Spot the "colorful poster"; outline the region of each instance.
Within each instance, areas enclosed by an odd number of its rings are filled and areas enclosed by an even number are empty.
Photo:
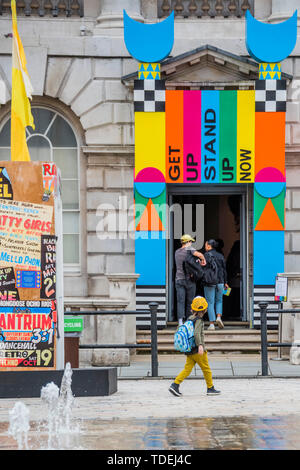
[[[201,91],[201,183],[219,183],[219,91]]]
[[[12,267],[6,267],[4,268],[0,268],[0,299],[3,300],[19,300],[19,295],[18,290],[16,286],[16,282],[14,270]]]
[[[201,91],[197,90],[186,90],[184,93],[184,183],[201,183]]]
[[[255,151],[255,90],[238,90],[237,93],[237,183],[250,183],[254,182],[255,168],[255,163],[254,159]]]
[[[55,363],[54,349],[55,339],[54,331],[55,333],[54,322],[52,316],[51,302],[37,303],[40,305],[48,305],[41,307],[29,307],[30,301],[26,302],[10,302],[17,306],[0,306],[0,367],[11,368],[33,368],[43,368],[54,367]],[[19,303],[26,305],[20,308]]]
[[[237,91],[232,90],[228,91],[220,91],[220,119],[219,154],[220,163],[219,165],[220,183],[236,183],[237,149]]]
[[[41,266],[40,258],[41,242],[41,234],[51,234],[52,224],[53,207],[25,202],[16,201],[0,200],[0,267],[11,266],[27,269],[39,270]]]
[[[183,92],[182,90],[166,90],[166,101],[165,105],[166,123],[166,182],[171,183],[182,183],[184,174],[183,173]]]
[[[41,266],[42,280],[40,294],[41,299],[55,299],[56,285],[56,236],[48,236],[42,235],[41,240]]]

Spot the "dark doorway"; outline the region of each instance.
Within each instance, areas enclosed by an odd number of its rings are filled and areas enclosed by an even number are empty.
[[[245,304],[243,284],[245,283],[246,261],[245,239],[241,233],[241,220],[245,220],[246,215],[244,199],[245,194],[238,193],[234,194],[219,194],[210,194],[201,187],[201,194],[197,194],[194,189],[192,194],[179,194],[175,192],[169,196],[169,203],[171,208],[170,215],[169,270],[169,321],[177,321],[177,312],[175,282],[176,269],[174,256],[176,251],[180,246],[180,236],[184,233],[190,233],[196,240],[193,246],[199,251],[204,250],[204,241],[213,238],[219,242],[219,248],[225,256],[228,276],[228,283],[231,288],[230,296],[223,296],[223,321],[240,321],[246,319]],[[196,295],[203,295],[203,287],[198,283]]]

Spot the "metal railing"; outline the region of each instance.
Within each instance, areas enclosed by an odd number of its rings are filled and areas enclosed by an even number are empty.
[[[17,12],[18,15],[33,16],[41,16],[39,17],[49,16],[56,17],[63,16],[72,17],[70,16],[84,17],[84,4],[83,0],[16,0]],[[11,0],[0,0],[0,15],[5,14],[11,14]]]
[[[184,18],[191,17],[196,17],[200,18],[204,16],[213,17],[223,16],[224,17],[243,17],[248,9],[254,16],[254,0],[158,0],[158,16],[159,18],[167,16],[174,10],[175,17],[180,17]]]
[[[267,313],[290,314],[294,314],[300,313],[300,309],[268,309],[268,302],[260,302],[259,305],[260,310],[261,332],[261,362],[262,376],[268,376],[268,347],[289,347],[293,346],[293,343],[286,343],[278,342],[276,343],[272,342],[268,342],[267,335]]]
[[[89,311],[65,311],[63,315],[83,315],[94,316],[98,315],[102,316],[113,315],[142,315],[149,314],[150,310],[151,322],[151,344],[80,344],[78,349],[102,349],[113,348],[117,349],[124,348],[132,348],[130,349],[144,348],[151,349],[151,367],[152,377],[158,377],[158,356],[157,333],[157,317],[158,303],[154,302],[149,302],[149,310],[141,310],[137,311],[127,310],[122,311],[118,310]]]

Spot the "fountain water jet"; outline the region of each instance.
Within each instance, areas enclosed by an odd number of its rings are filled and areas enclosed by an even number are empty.
[[[10,423],[8,433],[17,441],[19,450],[24,450],[22,449],[28,450],[28,433],[30,428],[29,419],[29,410],[26,405],[22,402],[17,402],[9,413],[10,417]]]

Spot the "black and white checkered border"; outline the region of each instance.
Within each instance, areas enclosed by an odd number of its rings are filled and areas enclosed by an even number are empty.
[[[165,112],[165,80],[150,80],[134,80],[134,112]]]
[[[255,285],[253,292],[253,328],[260,329],[261,324],[260,319],[260,315],[259,302],[268,302],[268,309],[279,309],[280,303],[274,300],[275,296],[275,285]],[[271,330],[277,330],[279,322],[279,314],[273,313],[269,313],[269,315],[267,310],[267,328]]]
[[[149,306],[149,302],[157,302],[158,304],[157,325],[158,329],[163,329],[166,325],[166,286],[136,286],[136,310],[149,310]],[[141,315],[136,315],[136,325],[137,329],[150,329],[151,325],[151,316],[149,311],[149,314]]]
[[[286,86],[286,80],[274,80],[269,79],[265,80],[256,80],[255,85],[255,112],[286,112],[286,101],[287,97]]]

